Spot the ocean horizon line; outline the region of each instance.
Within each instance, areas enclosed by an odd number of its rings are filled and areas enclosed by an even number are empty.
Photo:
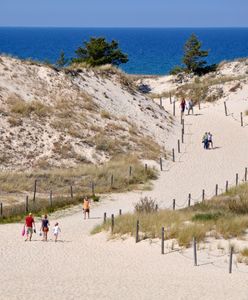
[[[212,29],[240,29],[248,29],[248,26],[222,26],[193,26],[184,26],[186,27],[181,26],[175,27],[177,26],[159,27],[161,26],[155,27],[157,26],[145,27],[140,26],[135,27],[131,26],[121,26],[117,27],[105,26],[101,27],[81,26],[24,26],[0,25],[0,29],[2,28],[6,29],[7,28],[12,28],[19,29],[17,28],[24,29],[52,29],[113,29],[163,29]]]

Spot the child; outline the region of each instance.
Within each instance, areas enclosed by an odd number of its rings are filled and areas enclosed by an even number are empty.
[[[55,238],[55,242],[57,242],[58,236],[61,231],[60,227],[59,226],[58,222],[56,222],[54,228],[53,229],[53,233]]]

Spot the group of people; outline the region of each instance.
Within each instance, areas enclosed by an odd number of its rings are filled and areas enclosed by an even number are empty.
[[[25,241],[31,241],[33,233],[36,233],[36,226],[34,218],[31,212],[29,214],[25,219],[25,221],[22,234],[23,236],[26,235],[26,237]],[[44,216],[41,221],[40,234],[40,236],[43,236],[43,241],[47,241],[48,234],[50,225],[47,215],[44,215]],[[61,231],[60,227],[58,222],[56,222],[53,228],[54,241],[57,242],[59,234]]]
[[[210,149],[210,144],[212,149],[213,149],[213,137],[211,133],[209,132],[205,132],[204,136],[203,134],[202,142],[205,150],[206,149]]]
[[[22,234],[23,236],[27,235],[25,241],[31,241],[33,233],[36,233],[36,226],[34,218],[32,214],[30,212],[28,216],[26,216]],[[48,216],[45,214],[41,221],[40,234],[40,236],[43,236],[43,241],[47,241],[48,239],[48,234],[50,226],[50,223],[48,219]],[[84,218],[85,220],[87,215],[88,219],[90,218],[90,200],[86,196],[83,201],[83,208]],[[54,241],[57,242],[59,234],[61,231],[60,227],[58,222],[56,222],[54,226],[52,231],[54,236]]]
[[[191,112],[193,115],[193,107],[194,105],[192,100],[190,98],[189,100],[185,100],[185,98],[182,98],[182,99],[180,103],[181,113],[184,114],[186,109],[188,112],[188,116]]]

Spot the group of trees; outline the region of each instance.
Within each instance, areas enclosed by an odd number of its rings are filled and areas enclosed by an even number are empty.
[[[118,42],[113,39],[109,44],[105,38],[99,37],[101,38],[90,38],[90,40],[84,42],[84,46],[80,46],[75,52],[76,56],[70,60],[65,58],[65,53],[62,51],[59,58],[57,62],[57,66],[62,67],[70,63],[85,63],[91,66],[97,66],[109,64],[117,66],[128,61],[128,56],[122,52],[119,48]]]
[[[102,37],[98,38],[90,38],[90,40],[84,42],[84,45],[79,47],[75,52],[76,56],[70,60],[66,59],[64,51],[62,51],[59,58],[57,62],[57,67],[63,67],[68,64],[75,63],[85,63],[91,66],[98,66],[108,64],[119,66],[120,64],[128,62],[128,56],[122,52],[119,46],[117,41],[113,40],[109,43],[105,38]],[[209,51],[203,50],[201,48],[202,45],[195,34],[192,34],[184,46],[184,55],[182,61],[184,66],[176,66],[171,72],[171,74],[176,74],[180,72],[195,73],[193,74],[201,75],[213,69],[215,66],[207,66],[207,63],[205,59],[208,55]]]

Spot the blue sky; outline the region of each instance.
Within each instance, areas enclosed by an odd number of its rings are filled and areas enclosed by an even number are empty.
[[[248,0],[37,0],[0,0],[0,26],[45,26],[68,27],[248,27]]]

